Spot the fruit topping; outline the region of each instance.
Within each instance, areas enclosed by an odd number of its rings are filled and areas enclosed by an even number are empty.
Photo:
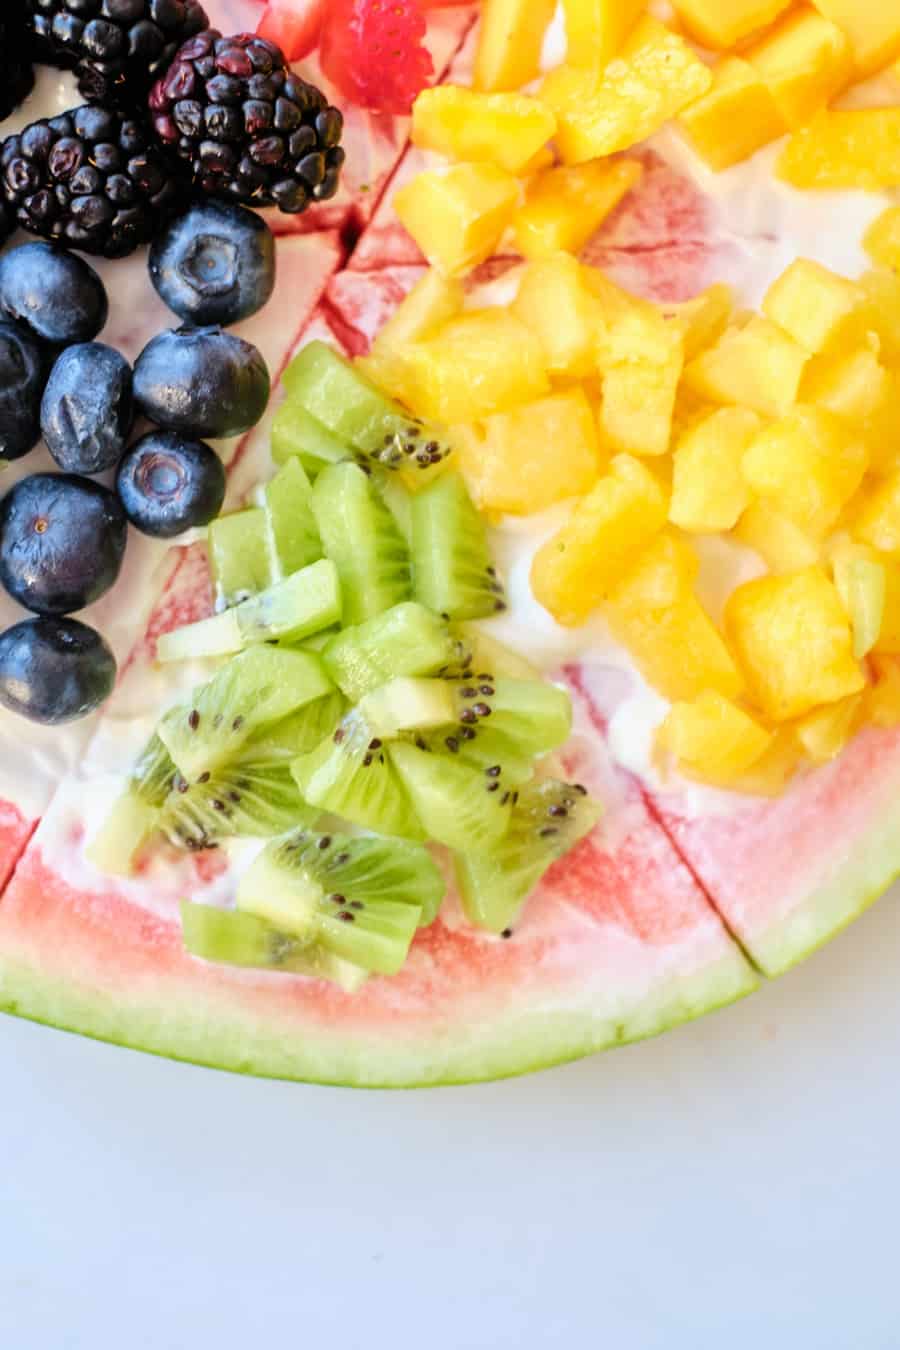
[[[27,326],[41,339],[52,344],[65,345],[92,340],[105,325],[108,314],[108,301],[104,285],[96,271],[83,260],[55,245],[33,241],[0,255],[0,309]]]
[[[413,497],[411,504],[411,551],[415,597],[446,619],[461,620],[487,617],[506,610],[505,592],[491,557],[484,523],[472,503],[463,480],[458,474],[446,473]]]
[[[217,324],[228,327],[258,312],[270,300],[275,284],[275,252],[273,234],[259,216],[241,207],[225,203],[209,202],[193,206],[156,236],[149,257],[150,277],[163,302],[184,321],[197,325]]]
[[[45,377],[46,353],[31,332],[22,325],[15,322],[0,320],[0,463],[18,459],[30,451],[40,438],[40,406]]]
[[[110,347],[95,342],[70,347],[59,356],[50,375],[41,403],[41,431],[51,454],[61,468],[72,473],[95,474],[113,467],[121,458],[133,421],[132,369],[123,356]]]
[[[409,112],[416,97],[427,84],[433,73],[432,59],[424,45],[426,22],[416,0],[329,0],[320,35],[320,60],[323,71],[345,97],[363,107],[385,113],[404,114]]]
[[[31,53],[29,47],[30,32],[26,15],[26,0],[4,0],[4,12],[0,19],[0,100],[0,121],[9,116],[24,100],[32,90],[34,82]]]
[[[0,702],[4,707],[33,721],[49,725],[59,725],[82,717],[96,710],[111,693],[116,678],[116,663],[112,652],[102,637],[91,627],[69,618],[41,617],[16,624],[0,635]]]
[[[163,332],[151,340],[137,359],[134,372],[134,397],[140,411],[158,426],[194,437],[224,438],[242,434],[255,426],[265,411],[271,386],[266,365],[259,351],[247,342],[216,327],[184,328]]]
[[[208,524],[221,510],[226,488],[226,476],[222,461],[205,442],[188,439],[174,432],[154,431],[143,436],[130,448],[119,466],[116,485],[119,497],[131,523],[145,534],[161,538],[171,538],[189,529]]]
[[[335,563],[340,580],[345,623],[359,624],[412,597],[409,551],[400,529],[375,485],[361,467],[349,461],[327,467],[318,477],[312,495],[312,507],[325,552]]]

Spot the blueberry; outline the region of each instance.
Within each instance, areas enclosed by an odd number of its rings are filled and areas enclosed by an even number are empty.
[[[257,424],[266,409],[270,390],[268,369],[256,347],[216,327],[184,328],[164,332],[152,339],[139,356],[134,369],[134,393],[137,406],[152,421],[162,427],[196,437],[229,437],[244,433]]]
[[[163,230],[151,247],[149,262],[151,281],[164,303],[181,318],[195,325],[234,324],[258,312],[269,301],[275,285],[275,252],[273,235],[259,215],[242,207],[224,203],[212,202],[195,206]]]
[[[82,717],[96,710],[111,693],[116,678],[116,661],[108,645],[94,629],[75,620],[55,617],[42,617],[24,621],[0,634],[0,705],[34,721],[49,725],[59,725]]]
[[[12,597],[27,608],[41,614],[62,615],[81,609],[99,599],[115,582],[121,568],[127,537],[127,520],[120,503],[112,492],[91,480],[73,475],[40,473],[20,480],[0,502],[0,580]]]
[[[120,460],[133,420],[132,370],[124,357],[112,348],[95,342],[70,347],[59,356],[52,370],[41,404],[41,430],[51,454],[62,469],[75,473],[94,474],[114,466]]]
[[[171,538],[193,527],[207,524],[219,514],[225,496],[226,476],[222,462],[212,449],[202,442],[188,440],[173,432],[151,432],[139,440],[126,454],[120,466],[117,479],[119,497],[132,524],[145,533],[156,537]]]
[[[9,461],[20,458],[33,448],[40,437],[40,405],[46,366],[46,352],[29,331],[19,324],[6,320],[0,320],[0,460]]]
[[[59,345],[88,341],[97,335],[106,323],[108,312],[108,299],[100,276],[82,259],[53,244],[34,241],[14,249],[0,257],[0,307],[9,315],[24,323],[43,340]]]

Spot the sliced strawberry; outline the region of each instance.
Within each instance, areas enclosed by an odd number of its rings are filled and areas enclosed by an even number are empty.
[[[328,0],[274,0],[266,6],[257,28],[257,33],[280,47],[289,63],[299,61],[308,55],[317,45],[324,15],[328,5]]]
[[[323,72],[348,99],[367,109],[396,114],[408,113],[416,97],[427,84],[434,70],[432,59],[423,43],[427,24],[416,0],[329,0],[320,38],[320,60]]]

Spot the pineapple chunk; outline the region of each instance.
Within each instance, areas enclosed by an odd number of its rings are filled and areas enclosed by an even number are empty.
[[[800,529],[793,521],[777,512],[764,502],[752,502],[735,528],[735,538],[759,554],[771,571],[777,575],[795,572],[816,564],[821,560],[821,547]]]
[[[475,88],[487,91],[516,90],[534,80],[539,74],[544,37],[556,10],[556,0],[483,0],[474,74]]]
[[[686,42],[649,15],[640,21],[620,51],[619,57],[606,68],[582,69],[568,63],[551,72],[541,84],[540,95],[557,116],[558,128],[556,142],[564,162],[574,164],[624,150],[650,136],[685,107],[708,90],[712,82],[711,73]]]
[[[750,503],[750,493],[741,469],[742,460],[747,447],[759,431],[761,424],[759,417],[748,409],[726,408],[717,410],[698,423],[681,438],[675,450],[673,488],[669,514],[670,522],[687,531],[707,533],[731,530]]]
[[[582,388],[573,388],[485,420],[483,436],[472,455],[463,449],[463,466],[475,503],[486,512],[525,515],[539,512],[565,499],[586,494],[594,487],[600,475],[601,459],[593,410]]]
[[[895,570],[894,582],[900,574],[897,565],[883,561],[871,550],[843,538],[831,549],[831,557],[834,582],[851,623],[854,639],[854,655],[858,661],[867,656],[881,640],[885,624],[889,567]],[[891,600],[899,597],[893,586]]]
[[[790,265],[772,285],[763,299],[763,313],[811,353],[841,350],[864,340],[870,323],[866,295],[861,287],[814,261],[800,258]]]
[[[900,726],[900,663],[892,656],[876,656],[870,657],[870,665],[875,681],[868,689],[865,696],[865,721],[879,728],[887,729]]]
[[[714,691],[704,691],[694,701],[676,703],[657,733],[657,750],[674,758],[676,769],[684,776],[720,786],[727,786],[743,776],[771,747],[774,736],[733,702]]]
[[[534,560],[531,576],[533,592],[540,603],[563,625],[578,626],[604,601],[623,573],[665,525],[667,502],[660,484],[644,465],[628,456],[618,456],[611,462],[609,471],[577,506],[568,523],[540,549]]]
[[[888,365],[900,364],[900,277],[882,268],[863,273],[858,282],[865,293],[868,301],[870,322],[881,344],[881,355]]]
[[[687,541],[666,533],[651,543],[635,564],[611,589],[604,611],[612,635],[627,648],[644,676],[663,696],[673,701],[690,701],[710,690],[732,699],[743,692],[743,680],[722,637],[692,590],[699,562]]]
[[[533,179],[527,188],[525,204],[517,211],[513,224],[517,244],[524,257],[536,259],[548,257],[557,252],[579,253],[604,221],[639,181],[643,173],[643,167],[635,160],[604,161],[596,160],[573,166],[552,168]]]
[[[807,351],[775,323],[765,318],[754,316],[742,328],[730,327],[718,341],[688,364],[685,371],[685,383],[692,392],[712,403],[747,406],[764,416],[780,417],[786,414],[796,401],[808,355]]]
[[[532,263],[525,268],[516,298],[510,310],[538,336],[543,346],[546,367],[551,376],[579,379],[596,372],[596,349],[598,332],[602,323],[598,303],[585,283],[583,271],[575,259],[566,253]]]
[[[828,763],[840,755],[861,727],[865,709],[865,696],[863,692],[812,711],[795,723],[793,730],[800,746],[809,759],[816,764]]]
[[[893,369],[885,372],[884,382],[885,386],[884,396],[865,421],[863,428],[872,458],[872,467],[875,472],[888,475],[900,466],[900,423],[897,416],[897,410],[900,406],[900,371]]]
[[[864,493],[853,522],[853,532],[859,540],[884,553],[900,557],[900,470],[896,470]]]
[[[685,360],[691,360],[718,340],[725,331],[732,313],[734,298],[730,286],[725,283],[715,283],[690,301],[665,306],[663,311],[667,318],[682,320],[684,330],[684,344]]]
[[[571,62],[597,69],[606,66],[620,51],[627,37],[633,30],[646,7],[646,0],[562,0]]]
[[[813,0],[816,9],[844,31],[850,42],[856,69],[860,76],[869,75],[889,64],[900,54],[900,12],[891,0]]]
[[[403,355],[408,345],[424,338],[432,331],[462,311],[465,297],[460,280],[444,278],[436,269],[429,269],[403,300],[394,313],[377,335],[368,355],[359,362],[366,375],[379,387],[405,402]]]
[[[770,747],[746,773],[729,785],[731,791],[766,798],[778,798],[782,795],[798,768],[801,758],[797,740],[789,728],[775,729]]]
[[[603,375],[603,397],[600,422],[603,436],[614,449],[641,455],[657,456],[667,453],[671,440],[676,397],[684,363],[684,324],[678,320],[667,319],[657,308],[644,302],[635,302],[601,332],[599,362]]]
[[[679,19],[689,34],[702,45],[715,50],[728,50],[745,38],[774,22],[790,5],[793,0],[674,0],[674,6]]]
[[[397,193],[393,201],[396,213],[429,262],[447,276],[456,276],[468,271],[491,256],[512,219],[519,201],[521,188],[517,179],[500,168],[487,164],[459,164],[444,172],[427,172],[421,174]]]
[[[886,209],[871,225],[864,236],[864,247],[875,263],[895,271],[900,270],[900,207],[894,206]]]
[[[868,452],[864,443],[851,428],[833,414],[815,407],[798,407],[793,413],[763,429],[755,438],[743,457],[743,474],[755,494],[793,521],[812,538],[821,538],[835,525],[844,507],[860,486],[868,466]]]
[[[766,84],[782,118],[789,128],[802,127],[839,92],[849,83],[853,75],[853,61],[849,42],[841,28],[805,3],[790,13],[746,53],[746,57]]]
[[[859,346],[846,352],[814,357],[806,368],[800,390],[800,402],[825,409],[864,429],[870,420],[878,417],[886,401],[892,398],[890,376],[877,357],[881,346],[873,333]]]
[[[786,126],[769,89],[752,65],[738,57],[728,57],[713,69],[713,83],[709,91],[686,108],[678,117],[678,126],[695,151],[714,171],[721,171],[747,158],[765,145],[784,134]]]
[[[783,151],[776,165],[776,174],[785,181],[799,188],[826,189],[853,188],[875,191],[900,184],[900,107],[822,110],[808,126],[795,133]]]
[[[778,722],[795,720],[823,704],[832,703],[860,692],[866,684],[862,669],[853,657],[850,623],[834,585],[821,567],[812,567],[798,573],[749,581],[733,592],[726,605],[725,618],[727,632],[757,701],[767,716]]]
[[[451,85],[424,89],[415,101],[411,135],[413,143],[421,148],[438,152],[451,160],[494,164],[512,174],[518,174],[552,138],[556,129],[556,119],[545,103],[519,93],[483,93]]]
[[[498,308],[468,312],[442,326],[425,340],[410,345],[403,354],[403,380],[410,406],[421,416],[452,424],[477,420],[547,395],[550,391],[540,339],[512,313]]]
[[[883,602],[881,620],[876,639],[871,649],[878,654],[900,655],[900,563],[877,552],[874,556],[884,575]]]

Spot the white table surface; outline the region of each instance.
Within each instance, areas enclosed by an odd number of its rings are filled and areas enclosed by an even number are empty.
[[[900,909],[894,896],[804,967],[745,1003],[659,1040],[525,1080],[483,1087],[410,1094],[366,1094],[253,1081],[172,1064],[0,1018],[0,1346],[14,1350],[226,1350],[265,1343],[333,1350],[546,1350],[896,1350],[900,1343],[897,1210],[900,1197]]]

